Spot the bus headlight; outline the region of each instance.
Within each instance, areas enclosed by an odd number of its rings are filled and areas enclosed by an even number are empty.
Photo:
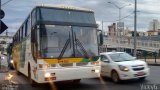
[[[98,69],[93,69],[95,70],[90,70],[95,73],[99,73],[101,71]]]
[[[95,73],[99,73],[100,72],[97,68],[97,70],[95,70]]]
[[[45,73],[45,77],[48,78],[52,75],[49,73]]]

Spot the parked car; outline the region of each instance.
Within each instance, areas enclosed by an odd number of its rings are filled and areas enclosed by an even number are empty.
[[[138,60],[134,57],[128,54],[129,53],[121,52],[103,52],[105,53],[100,53],[101,59],[101,76],[105,76],[110,77],[113,81],[113,82],[117,83],[121,80],[138,79],[143,80],[150,74],[150,70],[146,62],[139,60]]]

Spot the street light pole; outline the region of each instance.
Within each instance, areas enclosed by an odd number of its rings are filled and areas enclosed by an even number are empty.
[[[113,5],[117,8],[118,8],[119,12],[119,20],[118,21],[120,26],[121,23],[121,9],[122,9],[127,6],[130,6],[132,4],[128,4],[121,7],[112,2],[107,2]],[[117,35],[120,36],[120,42],[121,40],[121,33],[125,31],[121,30],[121,29],[119,25],[118,28]],[[116,49],[119,51],[121,51],[121,48],[118,48],[120,49]]]
[[[134,55],[136,58],[136,43],[137,33],[137,29],[136,31],[137,27],[137,0],[135,0],[135,4],[134,17]]]
[[[117,8],[119,9],[119,20],[117,21],[121,22],[121,9],[122,9],[127,6],[130,6],[132,4],[128,4],[121,7],[112,2],[107,2],[113,5]],[[120,35],[121,35],[121,34],[120,33]]]

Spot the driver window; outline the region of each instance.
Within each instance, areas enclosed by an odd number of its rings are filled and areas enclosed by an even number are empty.
[[[107,60],[108,61],[109,61],[107,57],[105,55],[101,55],[101,61]]]

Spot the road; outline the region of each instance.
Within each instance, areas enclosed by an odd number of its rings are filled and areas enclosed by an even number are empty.
[[[93,79],[82,79],[80,83],[81,84],[73,84],[72,82],[68,82],[58,83],[55,85],[53,83],[51,84],[41,84],[36,87],[34,87],[30,86],[29,82],[27,78],[28,77],[26,77],[22,75],[17,76],[15,72],[14,71],[10,72],[13,76],[12,81],[16,82],[16,83],[20,84],[19,86],[20,90],[160,90],[160,77],[159,79],[160,71],[159,66],[150,66],[151,70],[151,75],[148,77],[147,77],[145,81],[133,80],[122,81],[120,84],[114,84],[109,78]]]

